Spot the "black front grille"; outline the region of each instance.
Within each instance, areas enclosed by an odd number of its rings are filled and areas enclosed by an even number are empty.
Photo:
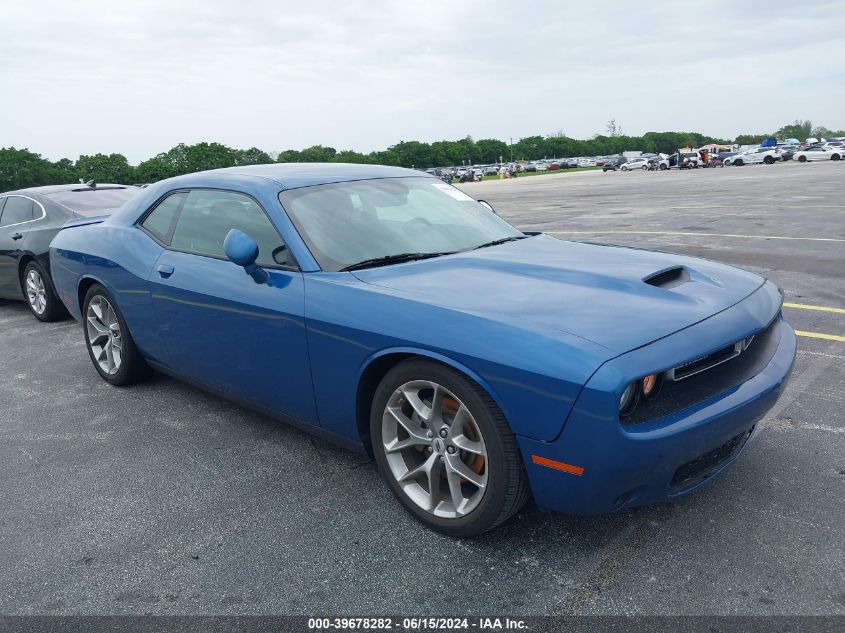
[[[733,353],[734,345],[722,349],[702,359],[697,359],[684,366],[677,367],[676,373],[685,377],[674,382],[668,380],[664,381],[659,394],[654,400],[640,402],[636,408],[629,416],[622,418],[622,424],[628,426],[652,421],[684,409],[735,387],[755,376],[771,361],[780,339],[780,319],[776,318],[772,323],[762,330],[756,333],[747,348],[740,354],[712,365],[719,355]],[[696,373],[690,373],[689,367],[705,362],[710,363],[710,367]]]
[[[749,430],[737,435],[722,445],[684,464],[676,470],[670,485],[670,492],[674,492],[688,487],[705,479],[723,464],[729,460],[743,445],[753,431],[754,426]]]

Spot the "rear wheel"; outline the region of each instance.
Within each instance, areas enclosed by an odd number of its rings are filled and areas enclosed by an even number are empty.
[[[513,435],[498,407],[483,389],[448,367],[426,360],[419,359],[402,362],[387,373],[376,391],[372,405],[370,427],[373,449],[379,469],[396,497],[413,516],[433,529],[452,536],[474,536],[489,530],[506,520],[519,510],[528,498],[527,482]]]
[[[95,368],[104,380],[115,386],[124,386],[138,381],[149,373],[149,368],[137,348],[121,313],[116,303],[102,285],[94,284],[88,291],[83,303],[83,326],[87,349]]]
[[[842,158],[841,157],[839,154],[834,154],[831,156],[831,160],[838,161]]]
[[[744,161],[741,159],[736,159],[732,164],[736,166],[742,166],[744,165]]]
[[[41,321],[48,322],[59,320],[67,316],[67,312],[58,297],[53,290],[43,269],[37,262],[31,261],[25,268],[21,279],[22,289],[29,308],[32,314]]]
[[[646,165],[644,165],[640,168],[644,171],[648,170],[648,166]]]

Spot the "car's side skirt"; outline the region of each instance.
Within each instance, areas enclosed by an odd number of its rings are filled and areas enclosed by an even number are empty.
[[[368,454],[363,444],[309,423],[287,415],[210,385],[194,379],[168,367],[147,359],[146,362],[155,370],[170,376],[175,379],[232,402],[294,427],[298,429],[354,452]]]

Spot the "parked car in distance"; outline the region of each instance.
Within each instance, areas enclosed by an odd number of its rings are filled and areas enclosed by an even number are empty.
[[[106,215],[138,193],[142,189],[130,186],[92,183],[34,187],[0,194],[0,298],[25,301],[33,315],[41,321],[52,321],[68,316],[54,289],[50,276],[49,243],[67,221],[75,218]]]
[[[531,497],[542,506],[569,513],[601,513],[679,497],[710,481],[738,457],[782,389],[796,355],[796,336],[781,314],[783,295],[776,285],[752,273],[707,260],[640,249],[581,243],[521,232],[459,190],[419,171],[369,165],[287,163],[237,167],[191,174],[155,183],[106,220],[83,218],[69,223],[54,238],[50,251],[54,281],[66,308],[84,324],[81,334],[94,369],[110,385],[128,385],[155,368],[351,448],[372,454],[390,490],[413,517],[451,536],[477,535],[509,519]],[[317,479],[325,474],[316,464],[287,464]]]
[[[694,151],[686,152],[682,151],[677,153],[677,162],[679,169],[683,169],[698,168],[700,165],[700,157],[698,153]]]
[[[630,171],[638,169],[643,170],[648,170],[648,163],[649,159],[642,157],[628,159],[625,163],[623,163],[618,167],[622,171]]]
[[[711,158],[711,166],[715,167],[718,166],[724,166],[724,161],[729,158],[734,156],[739,152],[724,151],[726,152],[720,152],[716,155]]]
[[[815,146],[794,153],[793,158],[799,162],[817,161],[826,160],[832,160],[837,161],[842,159],[844,149],[836,147],[823,147]]]
[[[615,171],[619,169],[622,165],[626,163],[628,159],[620,156],[606,160],[602,168],[603,172],[611,171]]]
[[[781,150],[777,148],[760,147],[741,152],[722,161],[724,166],[740,166],[750,164],[773,164],[782,159],[781,154]]]
[[[496,163],[483,167],[483,175],[488,176],[493,175],[497,175],[499,172],[499,167]]]

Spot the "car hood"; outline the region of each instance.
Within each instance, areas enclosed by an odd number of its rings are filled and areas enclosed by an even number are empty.
[[[523,323],[527,328],[532,324],[587,339],[617,353],[623,353],[669,335],[709,317],[741,301],[765,283],[761,276],[706,260],[633,248],[562,241],[542,234],[523,240],[438,258],[358,271],[354,273],[362,282],[413,295],[428,303],[476,314],[490,319]]]

